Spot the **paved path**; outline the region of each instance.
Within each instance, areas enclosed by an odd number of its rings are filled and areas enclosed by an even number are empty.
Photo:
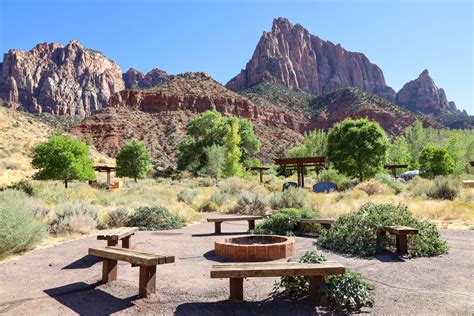
[[[269,296],[275,278],[251,279],[244,281],[244,293],[247,303],[233,304],[226,301],[228,294],[228,280],[209,279],[210,266],[220,259],[213,256],[214,228],[213,222],[189,226],[178,230],[158,232],[138,232],[132,239],[132,248],[157,253],[175,255],[177,259],[174,264],[162,265],[157,267],[157,294],[145,299],[138,298],[138,270],[123,262],[119,263],[118,281],[103,285],[97,282],[101,277],[101,265],[94,257],[86,256],[88,247],[104,246],[105,242],[96,240],[93,236],[30,252],[13,260],[0,263],[0,313],[11,315],[107,315],[111,313],[174,315],[310,315],[318,312],[325,313],[324,309],[318,310],[305,300],[297,302]],[[375,314],[437,314],[472,314],[474,310],[474,231],[441,230],[442,237],[449,242],[450,250],[448,255],[432,258],[421,258],[400,262],[396,256],[386,255],[371,259],[359,259],[346,257],[320,250],[330,259],[339,261],[351,269],[363,273],[376,287],[376,305],[371,311]],[[247,231],[247,222],[229,222],[222,225],[222,232],[232,232],[228,236]],[[297,238],[298,257],[308,250],[315,249],[313,238]]]

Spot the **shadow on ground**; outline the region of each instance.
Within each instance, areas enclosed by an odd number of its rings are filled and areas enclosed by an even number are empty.
[[[63,270],[66,269],[84,269],[92,267],[92,266],[101,261],[101,258],[99,257],[94,256],[90,255],[86,255],[81,258],[77,260],[62,268]]]
[[[226,232],[215,234],[217,233],[208,233],[198,234],[194,234],[190,235],[193,237],[203,237],[216,236],[220,236],[237,235],[245,235],[250,233],[247,231],[245,232]]]
[[[124,310],[135,305],[131,302],[139,298],[138,295],[122,299],[113,296],[101,290],[96,288],[102,282],[97,282],[92,284],[88,284],[83,282],[79,282],[55,288],[52,288],[44,291],[45,293],[73,311],[81,315],[107,315]]]

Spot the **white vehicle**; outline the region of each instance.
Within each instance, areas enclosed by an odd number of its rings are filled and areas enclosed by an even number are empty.
[[[410,170],[412,171],[407,171],[403,173],[400,174],[400,176],[403,180],[408,181],[414,178],[414,177],[419,175],[419,170]]]

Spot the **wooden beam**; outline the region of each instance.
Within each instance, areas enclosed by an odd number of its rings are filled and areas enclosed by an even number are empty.
[[[175,256],[167,256],[145,253],[123,248],[113,247],[106,247],[104,248],[89,248],[89,255],[92,255],[108,259],[115,260],[125,261],[133,264],[138,265],[150,266],[160,264],[171,263],[175,261]]]

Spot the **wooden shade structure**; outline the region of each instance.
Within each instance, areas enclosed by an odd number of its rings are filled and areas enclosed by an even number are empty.
[[[288,158],[276,159],[275,164],[280,166],[284,168],[284,170],[296,170],[298,179],[297,182],[299,187],[304,187],[304,173],[305,167],[314,167],[316,171],[326,168],[326,161],[324,156],[319,157],[310,157]]]
[[[470,164],[473,168],[474,166],[474,161],[470,161]]]
[[[97,172],[106,172],[107,174],[107,188],[110,187],[110,176],[111,172],[115,172],[116,168],[117,167],[108,166],[105,165],[101,166],[94,166],[94,170]]]
[[[390,170],[391,170],[393,176],[396,177],[397,175],[396,171],[399,169],[408,168],[408,165],[406,164],[395,164],[393,165],[384,165],[384,168]]]
[[[266,170],[270,169],[269,167],[259,166],[248,166],[250,167],[245,167],[246,170],[257,171],[259,171],[260,181],[260,183],[263,183],[263,172]]]

